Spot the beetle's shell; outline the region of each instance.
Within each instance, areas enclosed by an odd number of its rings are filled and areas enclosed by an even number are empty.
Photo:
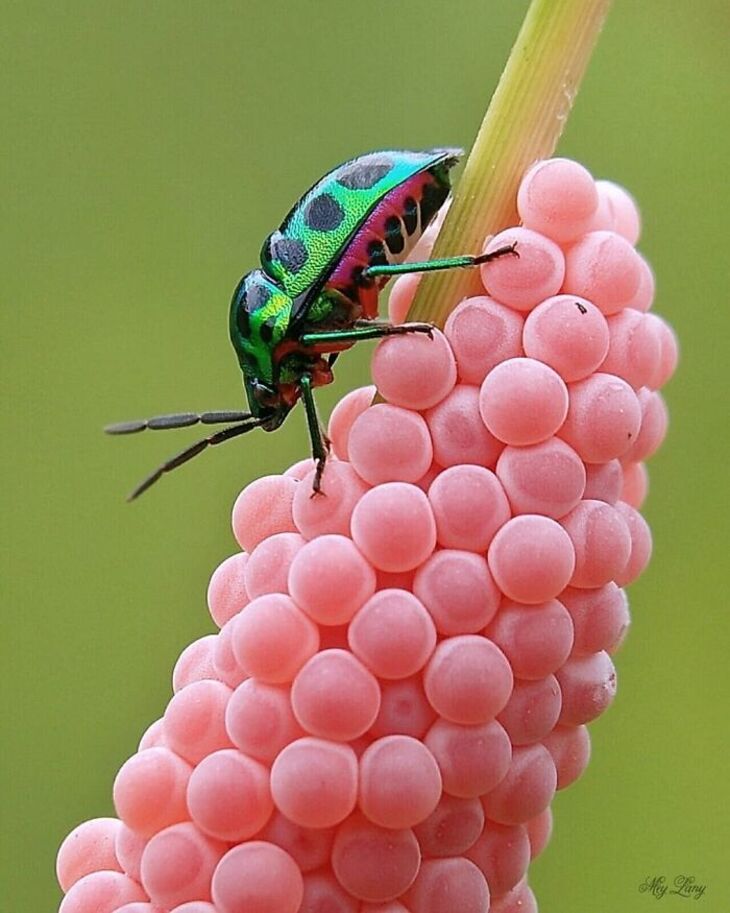
[[[423,152],[387,150],[359,156],[335,168],[314,185],[294,206],[278,230],[268,237],[262,248],[261,258],[264,269],[301,308],[318,291],[335,268],[347,247],[373,211],[389,193],[425,171],[441,164],[447,169],[457,162],[461,150],[440,149]]]

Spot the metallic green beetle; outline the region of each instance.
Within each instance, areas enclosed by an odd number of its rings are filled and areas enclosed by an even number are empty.
[[[450,190],[449,172],[462,154],[457,148],[425,151],[380,151],[359,156],[333,169],[307,191],[291,210],[279,228],[265,240],[261,253],[261,267],[245,275],[235,289],[230,310],[230,337],[240,363],[250,411],[175,414],[108,426],[105,430],[113,434],[226,422],[230,426],[201,440],[164,463],[130,494],[131,501],[168,472],[208,448],[259,427],[269,432],[278,428],[300,398],[304,402],[315,467],[313,490],[319,492],[329,446],[316,413],[313,389],[333,381],[332,366],[339,353],[360,340],[413,332],[433,333],[431,324],[410,323],[394,325],[378,320],[378,295],[390,277],[401,274],[474,266],[515,251],[514,244],[480,256],[466,255],[422,262],[403,262],[447,198]]]

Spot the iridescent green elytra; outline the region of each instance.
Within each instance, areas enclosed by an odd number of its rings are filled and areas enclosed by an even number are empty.
[[[109,426],[106,430],[114,434],[204,424],[230,423],[228,427],[198,442],[160,466],[132,492],[130,499],[138,496],[162,476],[207,448],[259,427],[269,431],[278,428],[300,398],[304,403],[315,465],[313,491],[319,492],[329,446],[317,416],[312,389],[333,381],[332,366],[339,353],[360,340],[413,332],[433,333],[431,324],[392,325],[378,320],[378,293],[392,275],[473,266],[515,251],[513,245],[481,256],[466,255],[422,262],[404,262],[414,245],[445,201],[450,191],[449,171],[459,159],[460,150],[438,149],[424,152],[390,150],[366,154],[342,164],[324,176],[295,204],[278,229],[265,240],[261,253],[261,267],[243,276],[235,289],[230,310],[229,333],[241,367],[250,411],[175,414]]]

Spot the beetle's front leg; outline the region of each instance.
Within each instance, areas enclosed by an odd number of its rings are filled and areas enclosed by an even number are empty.
[[[393,335],[402,335],[410,333],[424,333],[432,337],[434,329],[433,325],[425,323],[410,323],[394,325],[386,322],[363,320],[357,320],[350,329],[306,333],[301,336],[299,342],[305,346],[322,345],[330,342],[335,344],[380,338]]]
[[[323,433],[317,413],[313,392],[311,375],[304,373],[299,380],[300,384],[312,449],[312,455],[315,462],[315,476],[313,482],[312,497],[321,493],[321,481],[326,463],[329,447],[329,440]]]

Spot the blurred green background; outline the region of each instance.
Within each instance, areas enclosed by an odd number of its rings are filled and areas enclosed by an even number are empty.
[[[243,484],[307,454],[303,416],[294,416],[275,436],[259,434],[202,456],[131,506],[122,499],[131,486],[195,433],[112,441],[99,431],[109,421],[174,410],[243,407],[240,375],[227,338],[227,305],[238,276],[255,264],[261,242],[308,184],[337,162],[374,147],[470,145],[528,2],[298,2],[67,2],[3,4],[2,201],[3,448],[2,825],[0,911],[53,911],[60,897],[53,873],[56,847],[76,822],[112,812],[111,785],[116,771],[169,698],[171,665],[187,642],[213,630],[203,600],[209,573],[236,547],[229,529],[230,505]],[[691,875],[708,887],[695,909],[716,913],[730,909],[727,760],[728,338],[728,6],[711,0],[617,0],[559,150],[628,187],[642,204],[645,226],[640,246],[658,274],[657,308],[679,331],[682,367],[666,392],[673,423],[664,449],[651,463],[651,494],[645,510],[655,534],[655,557],[645,577],[632,588],[633,630],[618,660],[620,688],[614,708],[592,728],[594,757],[584,779],[556,799],[554,840],[530,876],[544,913],[631,913],[653,909],[655,900],[637,889],[647,876]],[[318,398],[324,415],[342,392],[366,381],[369,349],[365,344],[338,364],[337,384]],[[667,895],[662,910],[688,903]]]

